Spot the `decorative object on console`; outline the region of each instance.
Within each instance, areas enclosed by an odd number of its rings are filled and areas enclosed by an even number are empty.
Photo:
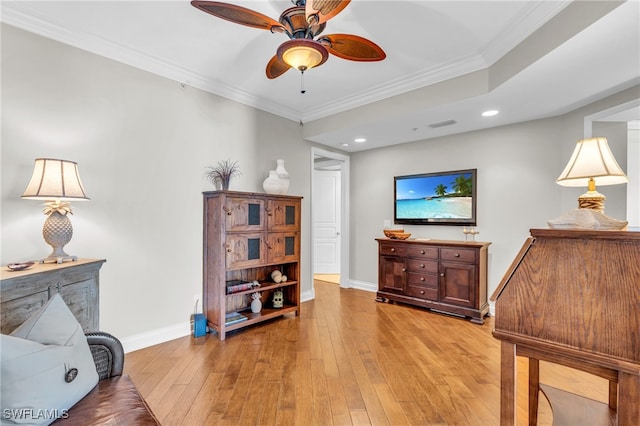
[[[209,166],[206,175],[207,179],[213,184],[223,190],[229,190],[230,183],[233,178],[241,175],[242,174],[237,163],[227,159],[227,160],[218,162],[217,166],[213,167]]]
[[[393,239],[405,240],[411,236],[411,233],[406,233],[405,234],[404,229],[384,229],[383,231],[386,237]]]
[[[468,227],[463,227],[463,231],[462,231],[465,236],[465,241],[469,241],[469,237],[467,236],[471,235],[471,241],[475,241],[475,236],[480,233],[479,232],[475,227],[471,227],[467,228]]]
[[[578,209],[570,212],[557,219],[548,221],[550,228],[566,228],[614,230],[620,230],[626,228],[627,222],[607,217],[604,213],[605,196],[596,190],[596,183],[600,185],[609,185],[627,183],[629,180],[615,159],[608,145],[607,139],[603,137],[597,137],[579,140],[567,165],[555,182],[563,186],[576,187],[588,186],[587,192],[578,198]]]
[[[35,262],[29,261],[27,262],[15,263],[11,263],[7,265],[7,269],[11,271],[20,271],[25,270],[29,268],[34,265]]]
[[[48,216],[43,227],[43,236],[45,240],[53,249],[52,253],[46,258],[40,260],[41,263],[46,262],[62,263],[69,260],[73,261],[77,260],[77,256],[71,256],[64,252],[64,247],[71,239],[74,232],[68,214],[72,214],[69,200],[88,200],[79,176],[77,163],[71,161],[46,158],[37,158],[35,162],[33,173],[30,182],[21,197],[25,199],[46,200],[44,214]]]

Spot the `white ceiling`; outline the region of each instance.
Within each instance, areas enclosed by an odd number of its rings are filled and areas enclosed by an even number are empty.
[[[614,9],[615,2],[519,1],[397,1],[353,0],[348,7],[328,22],[324,34],[345,33],[361,35],[379,44],[388,55],[384,62],[351,62],[332,56],[323,66],[305,72],[305,94],[300,93],[300,74],[293,69],[273,81],[266,78],[264,68],[286,36],[227,22],[193,8],[188,1],[1,1],[3,22],[131,65],[304,124],[305,139],[350,152],[557,115],[640,83],[640,1],[630,0]],[[230,1],[277,19],[292,4],[288,0]],[[499,109],[500,115],[483,119],[479,113],[488,108]],[[428,125],[453,119],[457,124],[433,129]],[[355,136],[368,138],[364,144],[352,143]],[[640,107],[635,107],[630,115],[640,119]],[[456,77],[456,87],[446,81]]]

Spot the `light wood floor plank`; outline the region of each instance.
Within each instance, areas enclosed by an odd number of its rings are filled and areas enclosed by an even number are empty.
[[[229,333],[222,343],[214,334],[199,338],[185,337],[127,354],[124,367],[163,425],[300,425],[337,426],[348,425],[444,425],[479,426],[499,424],[500,342],[492,337],[493,318],[488,318],[484,325],[472,324],[466,320],[400,304],[376,303],[375,294],[315,281],[316,299],[302,304],[300,316],[291,315]],[[606,380],[560,366],[541,363],[541,382],[604,402],[609,398]],[[517,425],[527,425],[527,360],[518,358]],[[544,398],[540,398],[539,426],[549,426],[552,420],[551,412]]]

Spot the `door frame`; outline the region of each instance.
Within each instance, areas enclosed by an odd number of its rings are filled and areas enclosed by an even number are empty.
[[[350,261],[349,244],[350,236],[350,209],[349,202],[350,196],[349,192],[350,184],[350,157],[340,153],[330,151],[315,147],[311,147],[311,166],[310,170],[311,176],[311,203],[314,203],[313,184],[315,165],[314,160],[316,156],[319,156],[335,160],[340,162],[341,208],[340,220],[341,224],[340,255],[340,287],[346,288],[350,288],[350,273],[349,269]],[[313,227],[311,225],[311,259],[314,259],[314,245],[315,237]],[[311,261],[311,276],[314,277],[314,265]],[[313,210],[311,208],[311,224],[314,224]]]

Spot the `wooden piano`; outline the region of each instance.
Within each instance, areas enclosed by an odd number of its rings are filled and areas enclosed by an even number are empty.
[[[495,301],[495,322],[494,337],[501,340],[501,425],[515,425],[516,377],[516,356],[529,357],[529,425],[537,424],[538,397],[540,389],[544,392],[553,410],[554,425],[600,424],[626,426],[640,426],[640,232],[577,230],[533,229],[490,300]],[[539,383],[539,360],[563,365],[603,377],[609,381],[609,402],[604,404]]]

